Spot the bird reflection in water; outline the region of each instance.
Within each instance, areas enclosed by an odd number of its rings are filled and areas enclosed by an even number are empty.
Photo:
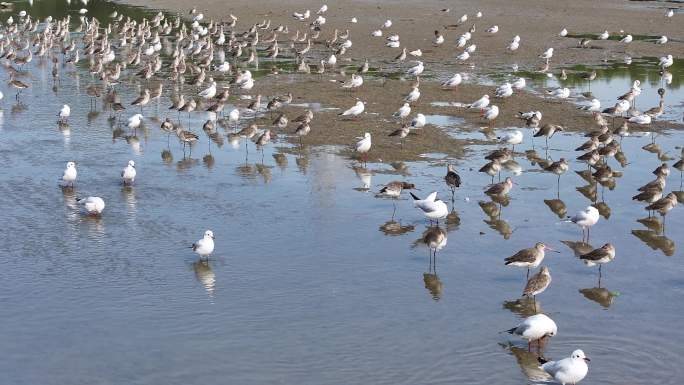
[[[605,288],[599,287],[590,288],[580,289],[579,292],[587,299],[597,303],[603,307],[607,309],[612,305],[614,298],[620,295],[620,293],[616,291],[611,291]]]
[[[662,251],[664,255],[669,256],[674,255],[675,249],[675,243],[670,239],[664,235],[659,235],[655,231],[649,230],[637,229],[639,230],[632,230],[631,233],[652,249]]]
[[[460,217],[454,207],[452,210],[447,216],[446,219],[446,228],[447,232],[458,230],[459,227],[461,222]]]
[[[550,378],[546,372],[541,369],[539,362],[537,353],[531,352],[524,348],[518,347],[509,342],[504,344],[502,343],[499,345],[515,357],[516,361],[524,375],[532,382],[547,382]]]
[[[264,183],[269,183],[272,179],[272,174],[271,170],[272,166],[267,166],[263,164],[255,164],[256,170],[263,179]]]
[[[591,252],[595,248],[590,244],[585,242],[571,241],[568,240],[564,241],[560,241],[573,251],[575,257],[579,258],[580,256]]]
[[[521,318],[525,318],[539,313],[543,313],[540,301],[538,301],[533,297],[525,297],[517,299],[503,302],[503,308],[504,308],[519,316]]]
[[[360,187],[353,188],[354,190],[361,191],[365,192],[369,190],[372,182],[372,175],[371,171],[364,167],[358,166],[354,166],[353,169],[356,175],[362,183]]]
[[[126,185],[122,187],[121,191],[127,206],[129,217],[133,217],[136,212],[136,206],[137,202],[133,186]]]
[[[161,153],[161,158],[164,163],[169,164],[173,161],[173,156],[172,152],[168,149],[164,149]]]
[[[280,169],[283,173],[286,169],[288,164],[288,160],[286,155],[282,153],[274,153],[272,155],[276,164]]]
[[[191,169],[194,166],[200,162],[196,159],[188,157],[184,157],[183,159],[176,162],[176,167],[177,171],[183,171]]]
[[[209,153],[210,154],[206,154],[203,158],[202,157],[203,163],[207,169],[212,169],[215,164],[215,159],[213,155]]]
[[[213,297],[215,290],[216,277],[214,272],[212,270],[209,261],[201,259],[193,263],[193,269],[197,280],[205,289],[207,293],[210,297]]]
[[[392,219],[386,222],[379,227],[379,231],[383,232],[385,235],[392,236],[398,236],[415,230],[415,226],[411,225],[402,225],[400,221],[395,221],[393,216]]]
[[[545,199],[544,202],[554,214],[558,216],[559,219],[565,219],[567,216],[567,208],[564,202],[560,199]]]

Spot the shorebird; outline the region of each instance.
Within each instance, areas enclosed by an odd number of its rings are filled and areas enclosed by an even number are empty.
[[[514,183],[512,178],[508,177],[502,182],[490,185],[485,191],[485,194],[490,195],[499,196],[503,196],[507,194],[512,188]]]
[[[547,289],[551,282],[551,277],[549,269],[547,266],[543,266],[539,272],[531,277],[528,281],[523,291],[523,296],[536,298],[536,295],[540,294]]]
[[[548,139],[552,137],[556,132],[560,132],[564,130],[562,126],[558,125],[550,124],[543,124],[539,129],[533,136],[535,137],[539,137],[544,136],[546,141],[546,145],[548,148]]]
[[[340,116],[348,116],[355,117],[363,113],[365,109],[365,104],[363,101],[357,100],[356,104],[350,108],[338,114]]]
[[[77,173],[76,166],[75,162],[71,161],[66,163],[66,167],[63,173],[62,179],[65,183],[66,185],[70,185],[72,188],[74,185],[74,183],[77,177]]]
[[[664,216],[677,205],[678,201],[677,197],[674,192],[670,192],[664,197],[658,200],[646,207],[647,210],[652,211],[658,211],[661,216]]]
[[[505,265],[510,265],[518,267],[523,267],[527,268],[527,274],[526,279],[528,279],[530,270],[538,267],[545,258],[545,251],[559,252],[546,245],[545,243],[537,242],[534,247],[520,250],[515,254],[509,257],[505,258]]]
[[[611,243],[607,243],[597,249],[595,249],[588,253],[580,255],[579,258],[588,266],[592,266],[599,265],[599,283],[601,276],[601,269],[602,265],[611,262],[615,257],[615,247]]]
[[[553,320],[544,314],[536,314],[524,319],[520,324],[506,331],[509,333],[520,336],[522,338],[528,341],[528,351],[531,351],[531,345],[533,341],[538,341],[540,349],[544,338],[556,336],[557,332],[557,325]]]
[[[103,211],[105,207],[105,201],[100,197],[94,196],[90,196],[84,199],[80,197],[76,199],[78,203],[83,204],[85,210],[88,215],[95,216],[99,216]]]
[[[190,131],[184,130],[179,125],[176,129],[176,134],[178,138],[183,144],[183,150],[185,154],[185,148],[188,143],[190,146],[190,154],[192,150],[192,144],[198,141],[199,139],[198,135]]]
[[[18,100],[19,96],[23,90],[29,88],[29,85],[19,80],[13,79],[11,76],[10,79],[8,83],[8,85],[16,89],[17,89],[17,93],[14,98]]]
[[[584,379],[588,372],[588,366],[587,364],[590,360],[583,351],[578,349],[572,352],[571,356],[558,361],[547,361],[542,358],[538,358],[542,365],[539,367],[552,377],[556,381],[562,385],[575,385]]]
[[[380,190],[378,195],[387,197],[396,198],[400,197],[402,190],[407,189],[414,189],[416,185],[401,181],[392,181],[387,184]]]
[[[213,232],[210,230],[206,230],[204,234],[203,238],[192,244],[191,247],[194,252],[199,255],[200,259],[207,259],[213,253],[215,245],[214,242],[215,238]]]
[[[491,124],[498,116],[499,114],[499,110],[498,106],[494,105],[493,105],[489,107],[482,113],[483,118]]]
[[[584,210],[580,211],[574,216],[569,218],[569,221],[581,227],[582,231],[582,240],[588,243],[589,239],[589,229],[599,221],[600,215],[598,209],[592,206],[587,206]],[[586,241],[584,237],[586,229]]]
[[[478,172],[483,172],[489,175],[492,179],[493,184],[494,176],[500,173],[502,166],[500,161],[496,160],[493,160],[488,163],[478,170]]]
[[[425,199],[421,199],[412,192],[410,194],[414,200],[415,207],[419,208],[423,213],[431,222],[435,220],[438,224],[440,219],[446,218],[448,214],[448,208],[446,204],[442,201],[437,198],[437,192],[433,192],[426,197]]]
[[[456,188],[459,188],[461,184],[461,178],[457,172],[454,166],[448,163],[447,168],[447,173],[444,179],[447,186],[451,189],[452,195],[452,204],[454,201],[454,197]]]
[[[544,168],[544,171],[550,172],[556,174],[558,177],[558,186],[559,188],[560,179],[561,175],[565,173],[569,169],[569,165],[565,158],[560,158],[560,160],[552,163]]]
[[[135,163],[133,160],[129,160],[129,161],[126,167],[122,170],[121,175],[122,180],[124,185],[128,185],[132,184],[135,180],[136,175],[137,173],[135,167]]]
[[[144,89],[141,95],[131,103],[131,105],[140,107],[141,114],[142,114],[144,106],[149,103],[150,99],[150,92],[148,89]]]
[[[410,76],[418,77],[420,75],[424,72],[424,65],[422,61],[417,61],[415,66],[410,68],[406,73]]]

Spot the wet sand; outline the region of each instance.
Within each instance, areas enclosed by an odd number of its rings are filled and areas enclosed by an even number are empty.
[[[556,51],[549,70],[556,74],[562,67],[580,63],[589,64],[631,56],[661,56],[669,52],[679,58],[684,52],[684,31],[663,16],[666,6],[651,3],[620,1],[596,2],[582,0],[571,2],[527,1],[522,8],[517,2],[483,1],[476,6],[465,2],[449,3],[450,12],[443,11],[447,3],[439,1],[413,2],[401,1],[386,5],[363,1],[342,1],[328,4],[327,20],[320,37],[308,57],[309,63],[314,64],[328,55],[323,42],[331,38],[333,29],[350,30],[353,47],[338,59],[337,72],[328,71],[322,76],[281,72],[258,80],[250,94],[270,97],[290,92],[295,95],[295,103],[321,103],[324,108],[336,108],[316,113],[311,132],[304,140],[305,144],[349,146],[366,131],[373,135],[373,148],[369,160],[414,160],[426,153],[443,153],[456,158],[464,153],[463,141],[452,138],[436,126],[428,126],[407,138],[403,147],[396,139],[385,137],[401,124],[390,117],[402,104],[403,95],[409,92],[411,79],[396,78],[412,64],[392,62],[401,49],[385,48],[385,36],[395,32],[400,34],[402,46],[410,50],[422,48],[426,71],[420,86],[421,98],[412,108],[412,117],[416,112],[461,117],[474,128],[487,126],[477,112],[469,112],[462,108],[432,106],[432,102],[470,103],[486,93],[492,96],[495,87],[465,82],[456,90],[442,90],[438,83],[455,72],[487,74],[517,62],[521,69],[537,70],[543,62],[537,57],[546,47],[554,46]],[[298,22],[291,17],[292,11],[310,9],[313,15],[320,6],[321,2],[301,1],[284,3],[267,0],[258,2],[236,1],[227,6],[222,1],[209,0],[193,4],[209,19],[226,21],[231,13],[239,17],[236,31],[246,30],[254,23],[271,20],[271,29],[283,23],[289,27],[291,33],[278,35],[289,44],[289,39],[298,28],[301,33],[308,31],[308,22]],[[578,112],[573,103],[539,97],[539,93],[526,91],[505,100],[491,99],[502,110],[492,128],[520,127],[520,121],[515,116],[518,111],[541,110],[544,114],[543,122],[563,125],[569,131],[594,129],[590,114]],[[605,28],[613,34],[622,29],[634,35],[667,35],[672,41],[665,46],[646,41],[635,41],[628,46],[612,40],[592,42],[590,49],[577,48],[578,38],[561,38],[557,35],[563,25],[571,34],[601,33]],[[345,92],[335,80],[345,80],[341,70],[346,67],[349,71],[362,63],[364,58],[369,58],[371,67],[379,68],[383,76],[365,76],[364,86],[357,92]],[[465,64],[458,63],[454,57],[462,50],[455,48],[455,39],[475,23],[476,29],[471,42],[478,45],[476,54]],[[188,3],[176,0],[152,0],[141,3],[148,7],[175,11],[189,17]],[[338,118],[337,113],[354,105],[356,97],[367,102],[366,113],[357,119],[347,120]],[[379,39],[369,35],[388,18],[395,24]],[[508,54],[505,48],[515,34],[522,37],[520,50]],[[437,48],[431,43],[434,29],[445,35],[446,42]],[[654,130],[681,126],[668,122],[656,122],[647,129]],[[496,35],[486,35],[483,30],[496,23],[500,29]],[[469,20],[461,26],[454,25],[463,13],[469,13]],[[260,65],[265,68],[281,64],[262,59]],[[260,125],[270,125],[270,114],[256,122]],[[301,111],[288,106],[288,116],[293,117]],[[283,56],[292,58],[292,49],[286,49]],[[480,9],[484,18],[476,19],[474,15]],[[348,22],[353,16],[359,20],[356,24]]]

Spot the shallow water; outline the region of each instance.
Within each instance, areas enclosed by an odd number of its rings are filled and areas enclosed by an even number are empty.
[[[169,142],[152,117],[170,104],[167,91],[159,104],[145,108],[147,128],[133,132],[112,127],[107,112],[91,113],[86,89],[91,80],[87,72],[63,70],[61,82],[54,92],[48,64],[31,66],[32,86],[17,104],[4,83],[0,86],[5,95],[0,123],[0,158],[6,169],[0,176],[0,199],[5,223],[0,270],[3,327],[0,331],[2,382],[17,384],[78,384],[82,383],[179,384],[225,381],[242,384],[393,384],[438,383],[517,384],[538,380],[534,355],[526,352],[526,344],[502,332],[533,311],[530,301],[518,301],[526,271],[503,266],[503,258],[543,240],[562,252],[546,256],[554,280],[549,289],[538,297],[536,306],[557,321],[560,333],[549,342],[545,356],[558,359],[581,347],[593,360],[585,383],[675,383],[684,373],[679,364],[683,339],[681,298],[684,293],[681,235],[684,218],[681,204],[667,216],[665,229],[653,230],[636,221],[648,216],[642,205],[630,200],[637,187],[652,179],[650,171],[661,163],[657,155],[641,149],[652,141],[649,135],[623,138],[627,166],[610,165],[623,173],[613,189],[596,187],[594,199],[587,199],[578,189],[591,196],[595,189],[573,171],[563,176],[557,189],[556,176],[540,172],[521,152],[534,148],[540,157],[575,159],[573,150],[584,138],[569,134],[554,136],[547,151],[539,138],[516,147],[520,174],[505,206],[490,202],[481,191],[491,178],[478,172],[482,156],[495,145],[471,146],[467,159],[453,159],[465,184],[456,192],[455,213],[448,218],[448,245],[437,254],[436,273],[429,267],[428,250],[419,242],[428,225],[409,200],[376,199],[373,193],[390,180],[404,179],[416,184],[422,197],[435,189],[445,201],[451,197],[443,181],[445,158],[440,154],[426,154],[427,161],[363,165],[339,155],[336,147],[293,146],[280,137],[259,152],[252,143],[210,142],[200,128],[208,114],[194,113],[189,124],[201,137],[188,158],[174,138]],[[610,242],[617,246],[617,259],[604,268],[600,289],[596,269],[585,267],[561,241],[580,241],[579,229],[561,221],[563,204],[570,215],[594,201],[606,216],[591,231],[592,246]],[[189,247],[208,227],[216,234],[217,248],[208,265],[198,262]],[[102,219],[86,218],[74,208],[75,196],[100,195],[108,202]],[[662,156],[678,157],[684,136],[679,130],[656,137]],[[78,162],[79,179],[74,190],[60,188],[57,182],[68,159]],[[123,188],[117,175],[129,159],[135,159],[139,177],[133,187]],[[65,101],[73,107],[68,132],[55,123],[55,113]],[[138,93],[136,81],[120,86],[122,100],[131,101]],[[666,191],[682,190],[680,174],[673,170]],[[438,115],[432,122],[455,132],[461,122],[443,122]],[[573,162],[572,170],[581,171],[586,166]],[[461,127],[461,136],[478,129]]]

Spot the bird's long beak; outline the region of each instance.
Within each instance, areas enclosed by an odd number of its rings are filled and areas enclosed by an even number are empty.
[[[545,250],[551,251],[553,252],[560,253],[560,251],[554,249],[548,246],[545,246]]]
[[[587,357],[586,357],[583,359],[587,362],[588,362],[592,361]]]

